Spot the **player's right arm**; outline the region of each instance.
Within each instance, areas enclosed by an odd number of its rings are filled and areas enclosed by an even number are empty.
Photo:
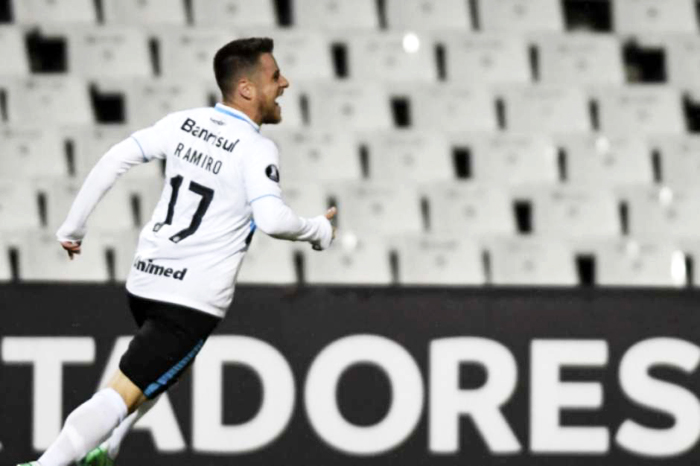
[[[134,166],[147,162],[155,158],[163,158],[165,154],[164,142],[165,118],[154,126],[138,131],[128,138],[113,146],[98,162],[88,175],[73,203],[66,219],[56,233],[56,237],[72,259],[74,254],[80,254],[81,243],[87,232],[86,222],[88,218],[100,200],[113,185],[121,175]]]
[[[243,173],[247,199],[253,211],[253,217],[258,228],[265,233],[276,238],[289,240],[310,242],[317,250],[329,248],[336,232],[330,222],[336,212],[335,207],[331,208],[326,214],[311,218],[305,218],[297,215],[283,202],[281,189],[279,183],[279,156],[276,146],[270,140],[261,140],[245,154],[243,162]]]

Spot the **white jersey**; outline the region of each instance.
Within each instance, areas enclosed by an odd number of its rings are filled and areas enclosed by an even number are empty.
[[[127,283],[128,292],[141,297],[178,304],[223,317],[233,298],[235,280],[256,226],[253,213],[263,231],[280,238],[313,242],[318,249],[328,247],[332,239],[332,228],[324,216],[306,219],[297,216],[282,202],[279,181],[279,155],[274,143],[259,134],[259,127],[243,113],[218,103],[216,107],[193,109],[170,114],[151,127],[136,132],[128,139],[114,146],[98,163],[86,180],[57,236],[60,241],[81,241],[85,235],[87,218],[95,205],[121,174],[136,164],[158,159],[166,160],[165,187],[152,217],[141,232],[135,257]]]

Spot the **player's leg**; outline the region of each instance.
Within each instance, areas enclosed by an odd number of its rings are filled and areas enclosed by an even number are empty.
[[[127,415],[136,410],[145,398],[140,388],[119,371],[107,387],[99,391],[90,399],[74,410],[68,417],[58,437],[38,460],[41,466],[67,466],[82,458],[91,450],[104,441]]]

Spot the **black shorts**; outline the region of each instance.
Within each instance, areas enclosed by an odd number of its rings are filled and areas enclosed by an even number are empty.
[[[148,399],[154,398],[174,384],[186,368],[191,364],[209,336],[221,321],[218,317],[193,309],[175,304],[141,298],[128,293],[129,306],[138,326],[138,331],[120,361],[120,369],[134,384],[138,386]]]

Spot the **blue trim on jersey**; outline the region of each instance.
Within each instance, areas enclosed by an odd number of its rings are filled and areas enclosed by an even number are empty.
[[[136,143],[140,149],[144,160],[144,162],[148,162],[149,160],[146,156],[144,151],[141,145],[137,139],[133,136],[130,137],[136,142]]]
[[[259,127],[247,118],[232,112],[221,105],[216,103],[215,110],[217,111],[243,121],[251,125],[255,130],[258,134],[260,131]]]
[[[188,363],[191,362],[204,345],[204,340],[200,340],[191,351],[179,362],[164,374],[155,382],[150,384],[144,392],[144,395],[148,398],[160,388],[166,385],[185,368]]]
[[[250,201],[249,204],[251,204],[256,201],[263,198],[268,197],[274,197],[280,199],[281,199],[281,197],[273,194],[267,194],[258,197]]]

